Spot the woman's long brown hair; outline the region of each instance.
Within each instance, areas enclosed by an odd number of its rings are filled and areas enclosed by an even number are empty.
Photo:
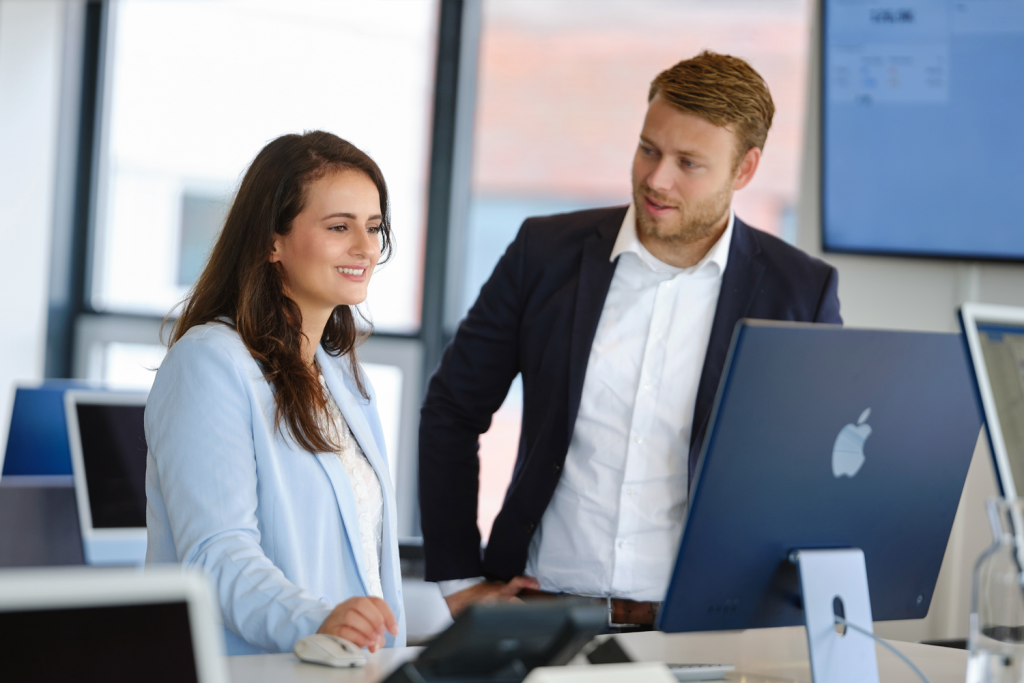
[[[329,174],[353,169],[366,174],[378,188],[382,220],[379,232],[383,263],[392,253],[392,238],[387,188],[380,169],[372,159],[349,142],[327,132],[317,131],[281,136],[263,147],[247,170],[205,268],[182,305],[181,315],[173,325],[169,346],[173,346],[190,328],[221,319],[229,320],[275,390],[275,429],[285,425],[298,445],[311,453],[337,451],[337,445],[321,426],[320,416],[326,410],[327,398],[314,371],[301,358],[302,318],[298,307],[285,293],[281,271],[269,259],[275,235],[286,235],[307,201],[306,190],[312,182]],[[331,356],[348,355],[356,385],[363,397],[368,398],[353,351],[369,332],[368,322],[361,332],[350,306],[335,307],[319,342]]]

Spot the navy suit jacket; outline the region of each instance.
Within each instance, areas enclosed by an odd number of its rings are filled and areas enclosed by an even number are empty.
[[[524,571],[530,541],[559,481],[579,406],[591,347],[617,262],[609,259],[628,207],[621,207],[526,219],[445,351],[440,365],[430,381],[421,413],[419,449],[419,485],[427,580],[435,581],[480,576],[508,580]],[[688,463],[692,477],[735,325],[742,318],[841,323],[837,292],[838,274],[833,267],[736,220],[697,395]],[[524,384],[522,431],[512,480],[483,555],[477,523],[478,481],[478,436],[488,430],[493,413],[500,407],[514,378],[521,372]]]

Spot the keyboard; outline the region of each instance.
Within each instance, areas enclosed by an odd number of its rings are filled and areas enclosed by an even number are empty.
[[[678,681],[702,681],[719,680],[723,679],[726,673],[734,671],[735,667],[732,665],[716,664],[668,664],[670,671]]]

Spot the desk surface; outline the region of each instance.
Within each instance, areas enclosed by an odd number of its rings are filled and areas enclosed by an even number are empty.
[[[727,680],[741,680],[745,683],[775,683],[779,681],[811,683],[805,631],[803,626],[733,632],[684,634],[642,633],[618,636],[637,660],[688,663],[722,663],[735,665],[736,672],[727,676]],[[232,681],[251,683],[333,681],[337,683],[370,683],[379,681],[402,662],[415,656],[421,648],[403,648],[382,651],[370,656],[366,668],[341,670],[300,662],[292,654],[243,656],[228,658]],[[932,683],[964,683],[966,670],[966,651],[891,641],[922,670]],[[920,683],[910,668],[887,650],[878,645],[877,652],[881,683]]]

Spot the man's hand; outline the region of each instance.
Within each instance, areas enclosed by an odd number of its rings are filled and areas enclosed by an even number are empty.
[[[389,632],[396,637],[398,633],[398,623],[390,608],[384,600],[376,597],[355,597],[338,604],[321,625],[317,632],[337,636],[348,640],[359,647],[368,647],[371,653],[385,646],[384,632]]]
[[[450,595],[445,598],[450,611],[453,618],[457,617],[460,613],[472,604],[483,603],[506,602],[518,601],[517,594],[524,589],[540,590],[539,582],[532,577],[518,576],[507,583],[498,581],[486,581]]]

